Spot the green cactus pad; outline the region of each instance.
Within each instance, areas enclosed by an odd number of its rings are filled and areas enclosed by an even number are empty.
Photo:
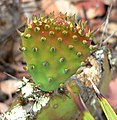
[[[69,93],[66,93],[66,95],[59,96],[55,95],[50,97],[50,100],[46,107],[44,107],[36,117],[37,120],[75,120],[75,116],[76,118],[80,112],[79,113],[78,108],[74,102],[74,101]],[[75,82],[76,81],[71,81],[70,80],[69,85],[72,89],[75,95],[78,96],[79,92],[79,90]]]
[[[76,26],[74,16],[70,17],[60,14],[57,18],[56,16],[55,18],[53,14],[48,15],[50,16],[38,17],[33,17],[31,23],[28,23],[24,33],[21,33],[22,41],[22,48],[27,64],[27,68],[33,79],[35,83],[40,85],[40,88],[44,91],[49,91],[57,89],[60,85],[60,84],[64,84],[65,81],[72,75],[73,75],[81,64],[81,62],[85,60],[89,55],[92,47],[90,38],[91,38],[91,32],[87,32],[86,26],[85,22],[80,21]]]

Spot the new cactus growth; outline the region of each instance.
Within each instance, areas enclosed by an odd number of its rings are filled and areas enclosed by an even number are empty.
[[[78,24],[75,24],[75,20],[74,16],[72,17],[68,17],[67,15],[63,15],[61,14],[57,17],[54,16],[54,14],[51,14],[47,16],[33,17],[31,22],[27,24],[27,26],[24,32],[25,33],[21,33],[22,41],[22,50],[27,63],[27,67],[24,69],[27,69],[31,75],[35,83],[38,84],[43,91],[49,91],[54,90],[60,87],[60,85],[64,83],[69,77],[75,73],[77,69],[81,66],[81,62],[83,62],[90,54],[90,52],[92,48],[91,41],[92,33],[90,30],[88,33],[86,26],[86,22],[79,21]]]

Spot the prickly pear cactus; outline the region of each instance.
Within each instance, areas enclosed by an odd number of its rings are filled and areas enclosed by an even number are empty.
[[[92,32],[87,30],[86,26],[86,22],[79,21],[78,24],[75,24],[75,18],[74,16],[70,17],[61,14],[57,17],[54,16],[54,14],[49,14],[51,15],[38,17],[33,17],[31,22],[27,24],[27,26],[24,32],[25,33],[21,33],[22,41],[22,50],[27,63],[27,67],[24,69],[28,70],[32,77],[35,83],[38,84],[43,91],[49,91],[57,89],[62,84],[72,75],[76,72],[76,71],[81,65],[85,59],[89,56],[91,48],[92,48],[91,41]]]
[[[94,120],[93,116],[88,112],[91,111],[95,118],[98,118],[98,116],[93,114],[96,113],[95,108],[99,106],[97,106],[97,100],[93,96],[95,90],[97,96],[100,96],[100,92],[96,87],[101,83],[101,79],[103,75],[108,76],[106,75],[110,73],[110,69],[106,69],[109,67],[109,60],[111,60],[111,57],[109,57],[109,49],[104,46],[97,48],[98,44],[94,45],[96,46],[91,45],[93,35],[93,31],[87,30],[86,26],[86,22],[80,21],[75,25],[75,18],[60,14],[57,18],[53,16],[55,15],[51,14],[48,16],[33,17],[31,22],[27,24],[27,26],[24,33],[20,33],[22,38],[22,46],[21,50],[23,51],[25,59],[26,59],[27,65],[24,69],[29,71],[35,83],[30,82],[24,76],[22,81],[20,81],[18,90],[21,91],[21,94],[15,102],[11,110],[8,111],[3,117],[8,120],[13,118],[18,119],[25,120],[29,119],[42,120],[85,120],[87,119]],[[109,106],[107,102],[103,99],[101,102],[101,97],[97,99],[99,99],[100,103]],[[108,108],[102,105],[105,111],[109,111]],[[116,119],[116,115],[109,115],[114,116],[114,120]],[[107,80],[107,77],[103,77],[103,79]],[[94,91],[91,89],[89,88],[94,88]],[[85,104],[88,106],[86,108]],[[105,70],[106,72],[101,71]],[[83,101],[85,101],[84,105]]]

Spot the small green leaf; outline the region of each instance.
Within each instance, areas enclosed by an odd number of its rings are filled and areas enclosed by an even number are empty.
[[[94,120],[94,117],[89,113],[91,112],[87,111],[85,112],[84,113],[83,120]]]
[[[83,120],[94,120],[94,118],[90,113],[85,105],[85,104],[80,96],[80,93],[79,96],[76,96],[72,90],[68,85],[67,88],[71,95],[74,101],[78,107],[78,108],[81,112],[83,115]]]
[[[108,120],[117,120],[117,115],[116,114],[106,99],[102,96],[102,95],[98,97],[99,102]]]
[[[104,97],[103,94],[102,96],[98,88],[96,87],[98,86],[94,86],[96,85],[92,82],[94,81],[90,81],[92,85],[97,96],[99,102],[102,108],[102,109],[104,112],[107,118],[107,120],[117,120],[117,115],[116,114],[108,102]]]

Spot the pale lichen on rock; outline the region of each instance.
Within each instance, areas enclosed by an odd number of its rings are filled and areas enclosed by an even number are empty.
[[[17,105],[13,107],[13,109],[8,112],[4,114],[4,120],[6,119],[9,120],[26,120],[27,118],[27,114],[26,110],[24,110],[22,106],[18,104]]]

